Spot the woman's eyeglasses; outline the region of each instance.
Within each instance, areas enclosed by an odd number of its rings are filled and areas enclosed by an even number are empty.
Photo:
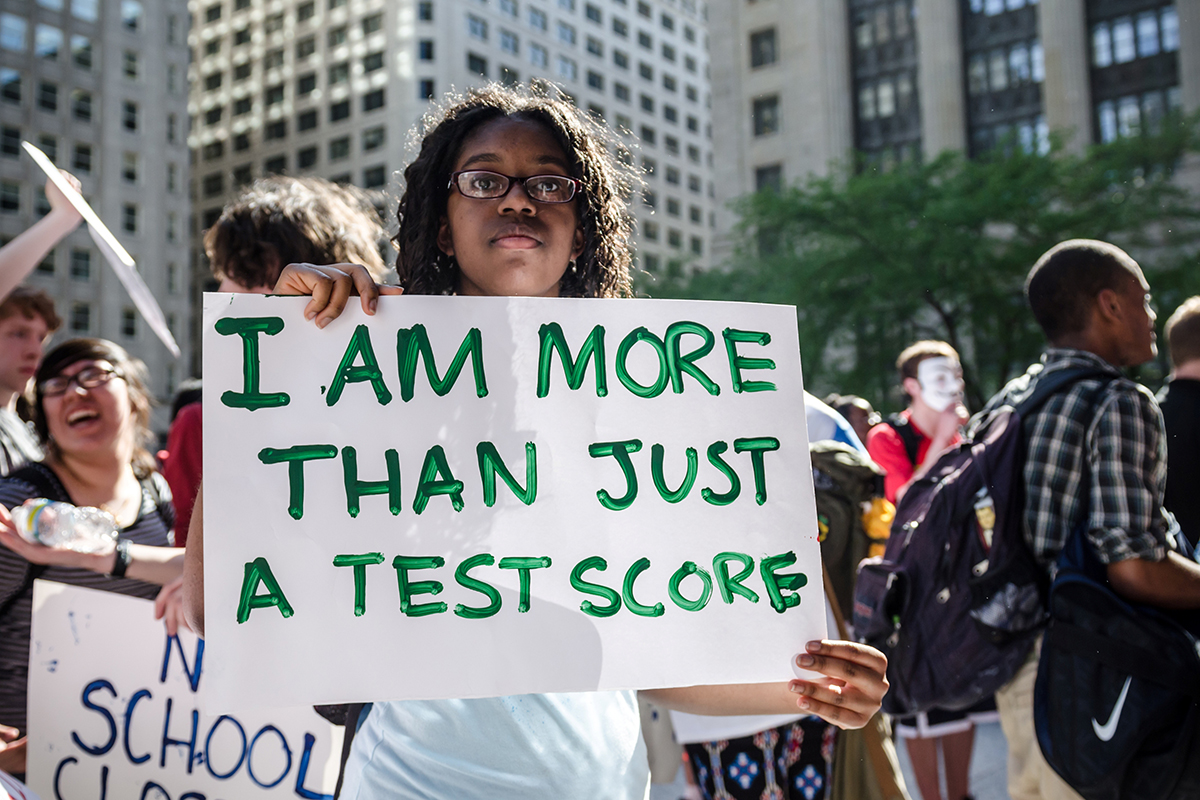
[[[537,202],[553,204],[570,202],[580,187],[580,181],[570,177],[552,174],[523,177],[510,176],[490,171],[480,170],[465,170],[451,173],[449,187],[456,189],[461,195],[474,199],[494,199],[506,196],[514,183],[520,183],[528,197]]]
[[[68,391],[73,383],[84,389],[92,389],[107,383],[116,377],[121,377],[117,371],[110,367],[90,366],[83,369],[71,376],[57,376],[46,380],[39,386],[42,397],[51,397],[61,395]]]

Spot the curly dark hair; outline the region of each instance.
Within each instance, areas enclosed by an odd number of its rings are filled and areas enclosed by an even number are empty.
[[[398,209],[399,230],[393,240],[398,249],[396,268],[401,286],[410,294],[434,295],[454,293],[459,277],[457,261],[437,247],[439,224],[446,213],[449,194],[448,179],[465,140],[481,126],[500,117],[541,123],[554,137],[571,163],[571,174],[582,182],[578,211],[583,234],[583,250],[574,269],[564,273],[560,286],[561,297],[630,297],[631,237],[633,223],[627,201],[640,179],[629,165],[613,156],[622,147],[615,137],[565,99],[553,86],[517,89],[492,84],[445,97],[439,107],[426,116],[416,134],[421,137],[419,154],[404,171],[405,187]]]
[[[44,357],[35,375],[35,399],[33,405],[33,420],[37,433],[48,453],[56,455],[56,444],[50,437],[44,409],[44,396],[41,388],[43,383],[77,362],[85,360],[104,360],[113,365],[119,378],[125,381],[128,389],[137,437],[132,462],[134,473],[139,479],[147,477],[156,470],[156,461],[147,448],[154,438],[149,426],[154,399],[147,387],[149,382],[146,364],[112,341],[96,338],[75,338],[63,342]]]
[[[365,193],[353,186],[341,186],[319,178],[274,176],[257,180],[224,208],[218,221],[204,233],[203,244],[212,269],[218,279],[228,277],[246,287],[273,286],[286,264],[303,262],[316,264],[355,263],[365,266],[378,282],[388,270],[379,249],[386,236],[378,214]]]

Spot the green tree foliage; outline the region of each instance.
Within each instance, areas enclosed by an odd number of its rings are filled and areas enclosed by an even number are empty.
[[[948,341],[963,355],[970,407],[978,409],[987,397],[1037,357],[1044,343],[1023,298],[1023,282],[1032,263],[1055,243],[1072,238],[1105,239],[1125,247],[1139,259],[1147,273],[1159,307],[1169,312],[1182,298],[1200,291],[1196,252],[1200,237],[1200,202],[1175,177],[1200,144],[1200,119],[1166,123],[1159,134],[1119,140],[1073,156],[1056,143],[1048,156],[1027,154],[1014,147],[972,160],[949,152],[926,164],[904,164],[888,172],[836,170],[828,177],[814,177],[778,192],[765,191],[739,199],[735,207],[742,221],[735,235],[735,255],[726,269],[667,277],[644,289],[657,296],[746,300],[797,305],[806,382],[817,395],[829,391],[862,394],[879,407],[896,407],[894,358],[907,343],[928,337]],[[1193,164],[1190,181],[1197,181],[1200,170]]]

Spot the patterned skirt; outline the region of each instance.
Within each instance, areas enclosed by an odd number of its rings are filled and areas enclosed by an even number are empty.
[[[741,738],[684,745],[703,800],[824,800],[832,774],[833,749],[838,728],[815,716],[809,716],[788,724]]]

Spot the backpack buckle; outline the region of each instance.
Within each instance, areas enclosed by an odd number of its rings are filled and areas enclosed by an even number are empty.
[[[950,590],[947,586],[937,593],[936,597],[937,601],[941,604],[945,604],[949,600],[950,596]]]

